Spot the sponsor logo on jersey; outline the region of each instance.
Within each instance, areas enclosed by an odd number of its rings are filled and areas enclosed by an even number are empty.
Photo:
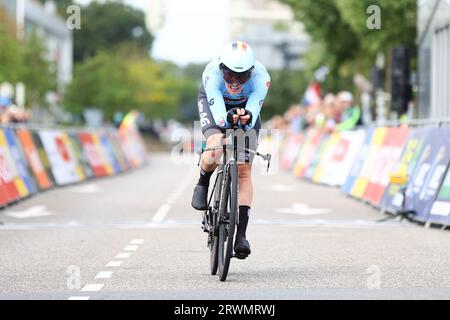
[[[202,112],[204,113],[200,113],[200,122],[202,127],[203,127],[210,124],[210,120],[208,119],[207,114],[206,112]]]
[[[198,102],[199,112],[202,113],[204,111],[203,100],[201,100]]]

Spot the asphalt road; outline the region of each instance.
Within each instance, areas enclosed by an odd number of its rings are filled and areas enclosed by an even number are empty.
[[[248,237],[252,246],[252,254],[244,261],[232,259],[228,280],[224,283],[209,273],[209,252],[206,246],[206,234],[200,229],[200,213],[190,208],[190,200],[199,170],[194,163],[177,163],[168,154],[151,155],[147,166],[129,173],[48,191],[0,211],[0,299],[450,299],[450,231],[430,229],[405,221],[376,222],[384,215],[371,207],[342,195],[338,189],[302,182],[274,168],[271,174],[263,174],[264,167],[260,165],[254,168],[255,201],[251,214]]]

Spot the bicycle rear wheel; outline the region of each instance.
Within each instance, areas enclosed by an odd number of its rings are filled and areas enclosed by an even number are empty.
[[[229,268],[230,260],[233,254],[234,236],[236,222],[238,194],[237,188],[238,184],[237,179],[237,164],[232,160],[228,165],[228,167],[225,173],[224,186],[221,196],[219,211],[219,228],[218,255],[219,277],[221,282],[226,280]]]

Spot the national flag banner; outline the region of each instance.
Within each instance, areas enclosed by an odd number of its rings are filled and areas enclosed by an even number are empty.
[[[302,103],[306,108],[306,106],[315,105],[321,102],[320,95],[321,90],[320,88],[320,84],[316,82],[312,82],[308,87],[304,94],[303,100]]]

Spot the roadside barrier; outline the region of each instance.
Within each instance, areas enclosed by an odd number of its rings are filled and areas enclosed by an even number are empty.
[[[389,213],[395,214],[405,210],[414,212],[410,219],[428,224],[450,225],[450,128],[431,126],[433,122],[429,121],[422,126],[417,123],[361,129],[324,134],[313,128],[301,133],[286,136],[280,144],[281,168],[291,172],[293,176],[317,183],[340,187],[343,193]],[[407,180],[403,191],[400,185],[391,182],[390,175],[404,175]]]
[[[146,163],[146,152],[138,130],[123,130],[119,133],[115,128],[105,128],[94,130],[83,128],[40,128],[22,125],[0,127],[0,206],[3,207],[50,188],[82,182],[88,179],[110,176],[142,166]]]

